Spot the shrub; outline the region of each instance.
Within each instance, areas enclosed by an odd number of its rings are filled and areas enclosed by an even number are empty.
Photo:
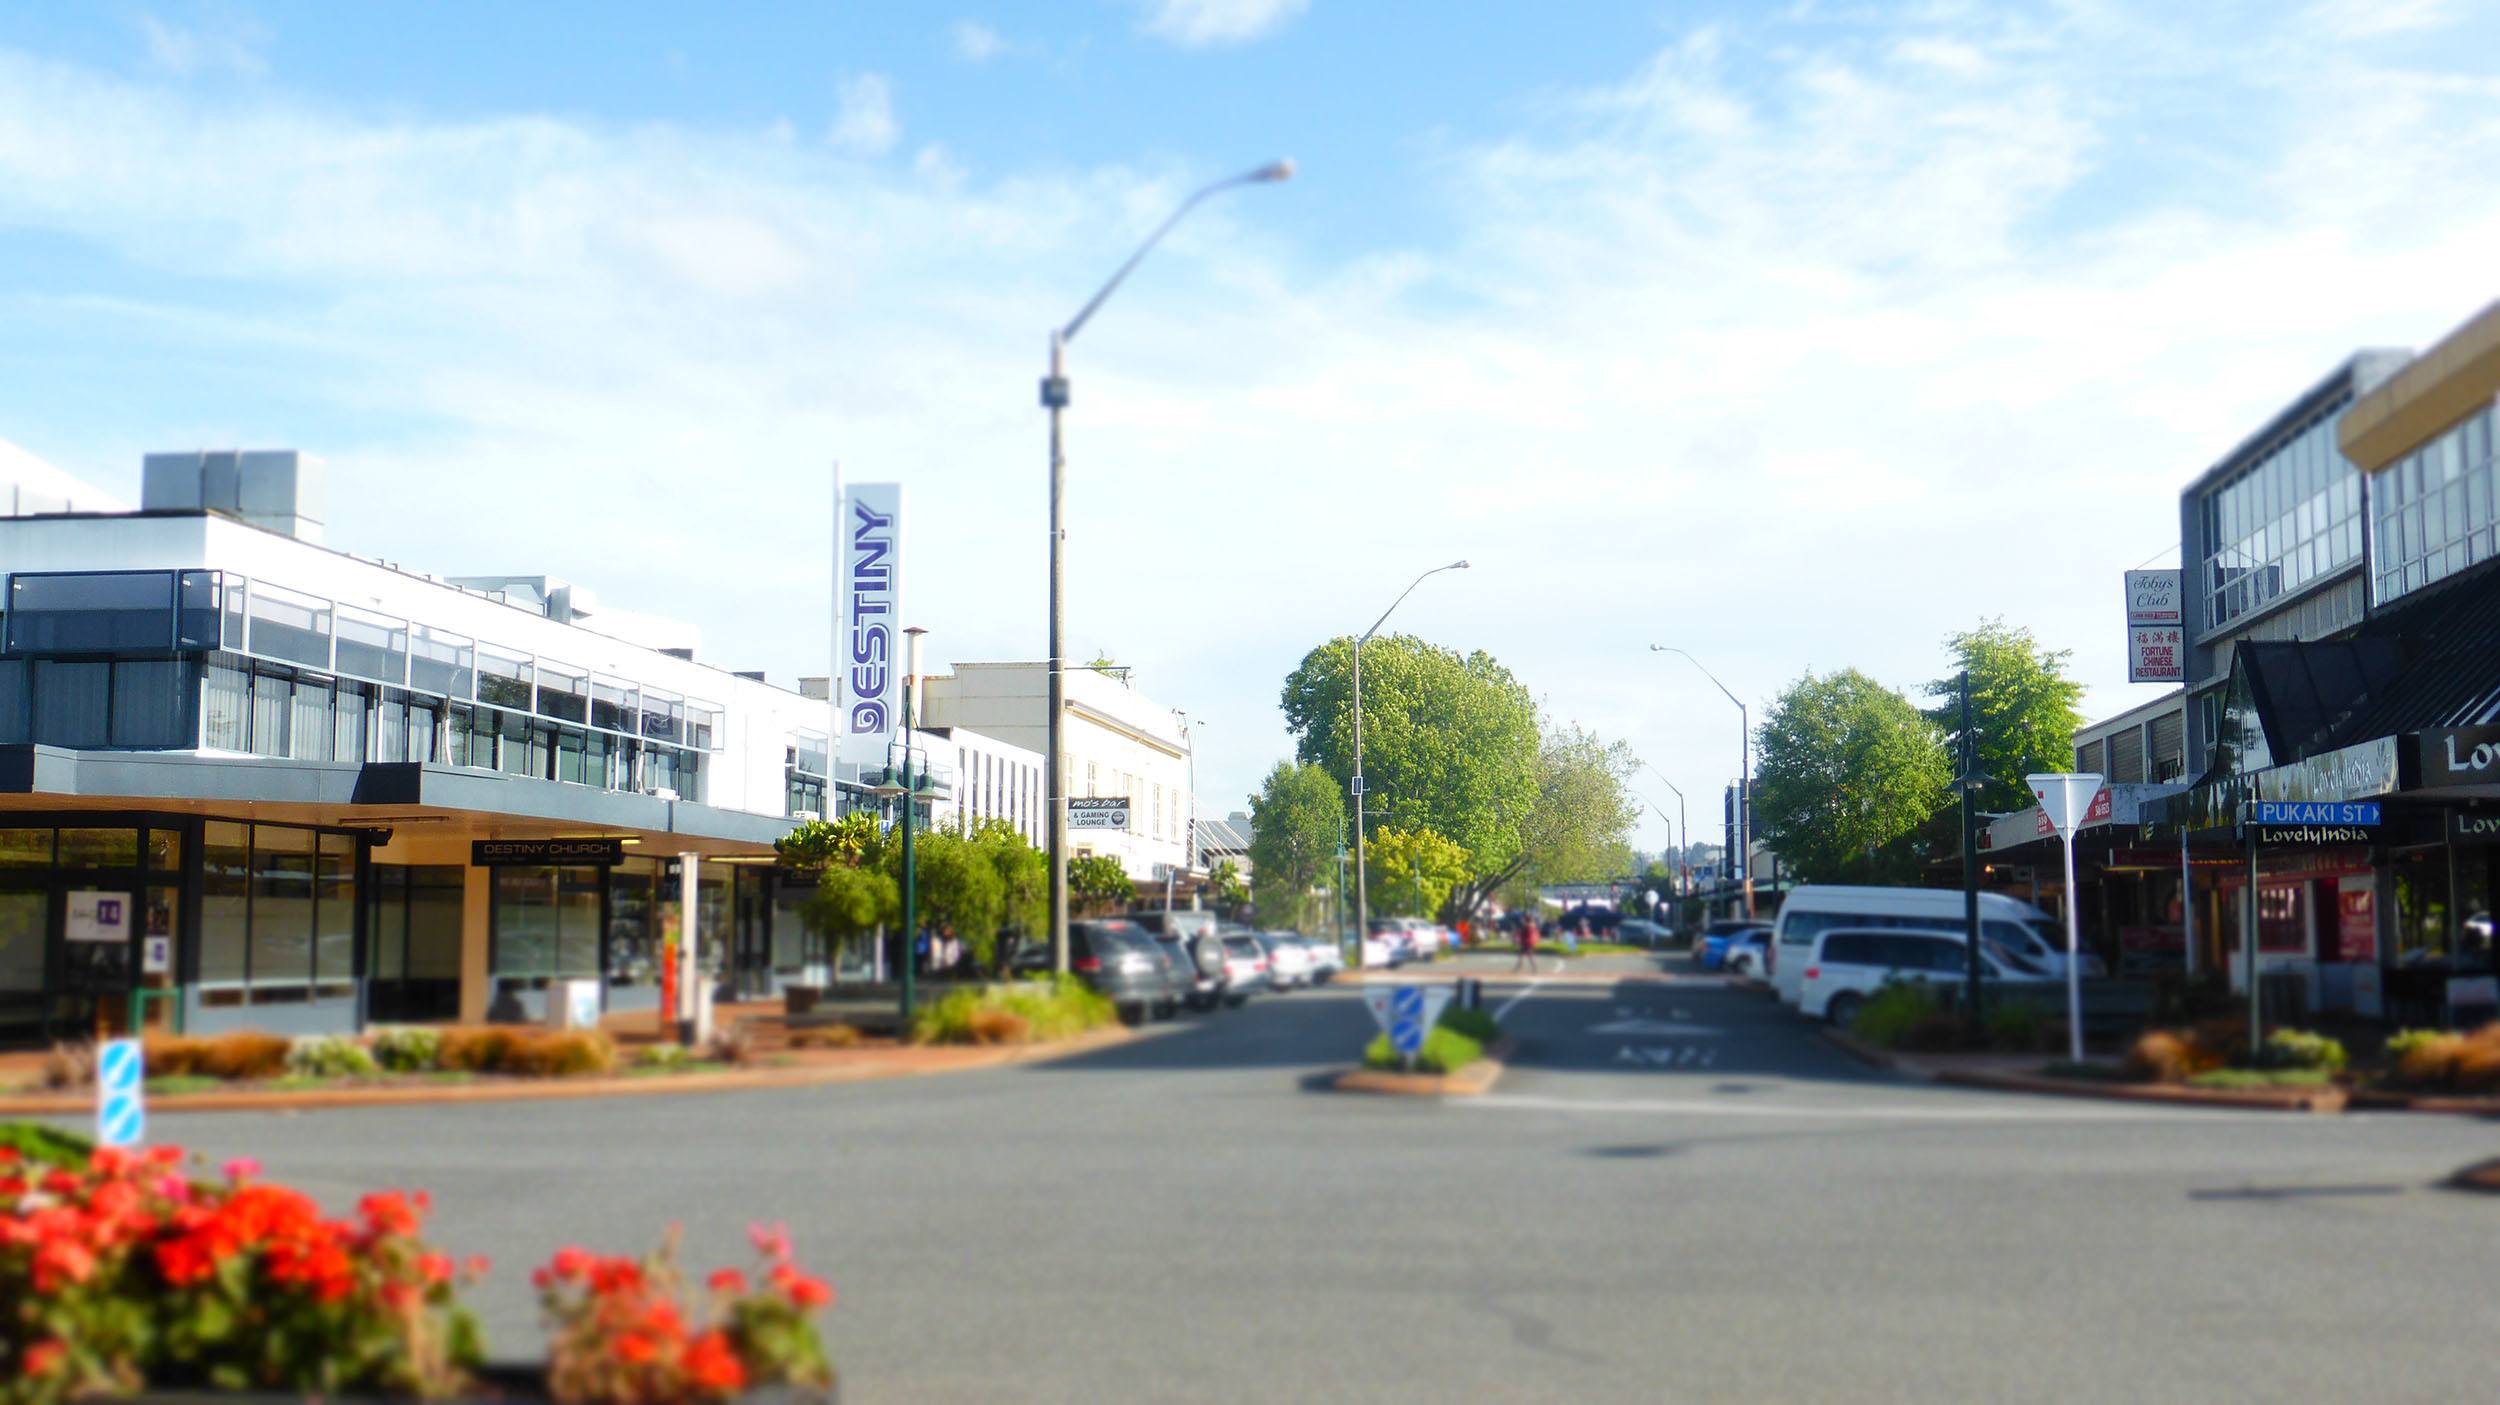
[[[788,1043],[794,1048],[851,1048],[861,1043],[864,1036],[857,1027],[847,1024],[834,1024],[791,1031]]]
[[[2045,1007],[2033,1000],[2000,1000],[1987,1007],[1984,1019],[1986,1042],[1991,1049],[2012,1052],[2040,1052],[2048,1049],[2051,1021]]]
[[[171,1035],[151,1034],[144,1037],[142,1044],[143,1066],[148,1077],[179,1077],[200,1075],[199,1057],[206,1044],[205,1040]]]
[[[144,1152],[95,1149],[79,1164],[35,1177],[21,1174],[20,1151],[0,1150],[0,1248],[0,1355],[16,1376],[0,1389],[8,1398],[38,1401],[183,1389],[330,1396],[346,1393],[438,1397],[462,1391],[480,1352],[476,1325],[454,1296],[460,1283],[483,1272],[483,1260],[472,1260],[465,1273],[419,1238],[426,1199],[389,1190],[364,1197],[354,1219],[326,1220],[309,1196],[257,1180],[253,1165],[233,1162],[222,1183],[193,1184],[179,1174],[180,1149],[159,1146]]]
[[[663,1043],[641,1048],[634,1057],[634,1064],[639,1067],[676,1071],[686,1067],[693,1062],[692,1052],[682,1045]]]
[[[967,1030],[974,1043],[987,1045],[1026,1043],[1031,1033],[1031,1027],[1024,1018],[1012,1010],[993,1006],[972,1009],[967,1022]]]
[[[381,1067],[394,1072],[413,1072],[430,1070],[439,1066],[442,1042],[441,1031],[424,1027],[398,1027],[381,1031],[373,1037],[372,1054]]]
[[[701,1306],[693,1305],[676,1264],[674,1230],[656,1253],[640,1261],[565,1248],[532,1276],[551,1336],[547,1382],[551,1397],[568,1405],[639,1405],[643,1402],[724,1400],[742,1391],[785,1385],[823,1390],[834,1376],[812,1318],[834,1300],[832,1288],[795,1267],[786,1230],[758,1225],[749,1230],[762,1265],[761,1283],[751,1284],[746,1274],[726,1267],[708,1276]]]
[[[307,1035],[293,1040],[285,1063],[288,1074],[297,1078],[317,1080],[345,1077],[374,1075],[380,1071],[378,1064],[359,1042],[347,1036]]]
[[[506,1071],[544,1077],[566,1077],[612,1073],[618,1058],[612,1038],[595,1030],[571,1030],[526,1035],[517,1040],[507,1056]]]
[[[285,1037],[254,1031],[239,1031],[202,1040],[194,1056],[192,1072],[228,1081],[277,1077],[286,1070],[291,1041]]]
[[[951,991],[945,998],[916,1012],[910,1033],[911,1042],[949,1044],[1046,1041],[1070,1037],[1118,1021],[1114,1004],[1066,975]],[[1022,1022],[1020,1035],[1008,1021],[982,1012],[1000,1012]]]
[[[1922,983],[1889,981],[1864,998],[1850,1020],[1849,1032],[1880,1048],[1917,1049],[1951,1047],[1959,1037],[1952,1017],[1944,1012],[1934,989]]]
[[[2221,1055],[2199,1041],[2194,1031],[2158,1029],[2145,1031],[2131,1046],[2122,1061],[2122,1071],[2130,1078],[2159,1083],[2181,1083],[2196,1075],[2220,1068],[2224,1061]]]
[[[741,1020],[717,1029],[704,1047],[705,1060],[735,1066],[750,1063],[757,1053],[752,1030]]]
[[[2487,1026],[2475,1034],[2467,1037],[2451,1072],[2451,1082],[2460,1092],[2479,1093],[2500,1090],[2500,1026]]]
[[[21,1121],[0,1122],[0,1165],[9,1162],[12,1153],[26,1162],[40,1166],[76,1170],[84,1170],[94,1147],[90,1140],[77,1134],[46,1124]],[[0,1170],[0,1175],[12,1173]]]
[[[2331,1074],[2342,1071],[2348,1061],[2346,1051],[2338,1039],[2301,1030],[2277,1030],[2267,1036],[2257,1059],[2257,1067],[2264,1069],[2315,1069]]]
[[[1437,1023],[1441,1027],[1450,1029],[1475,1040],[1482,1045],[1489,1045],[1498,1041],[1501,1036],[1499,1024],[1492,1014],[1481,1009],[1466,1009],[1453,1005],[1444,1009]]]
[[[1416,1071],[1445,1075],[1465,1067],[1483,1057],[1483,1045],[1471,1037],[1441,1024],[1426,1033],[1423,1045],[1415,1057]],[[1376,1037],[1365,1050],[1364,1061],[1367,1067],[1384,1070],[1403,1071],[1406,1062],[1393,1049],[1384,1033]]]
[[[2322,1067],[2299,1067],[2295,1066],[2260,1069],[2228,1068],[2210,1070],[2193,1075],[2186,1080],[2188,1087],[2236,1091],[2281,1088],[2322,1087],[2332,1084],[2333,1073]]]
[[[96,1069],[96,1046],[90,1041],[64,1042],[55,1042],[46,1055],[41,1068],[41,1085],[48,1090],[71,1091],[93,1086]]]
[[[443,1031],[439,1037],[438,1062],[443,1069],[484,1073],[506,1071],[524,1035],[523,1031],[511,1027],[487,1026]]]

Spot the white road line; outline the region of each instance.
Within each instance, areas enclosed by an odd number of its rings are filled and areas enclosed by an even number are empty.
[[[1523,1095],[1489,1094],[1475,1097],[1444,1099],[1444,1106],[1624,1115],[1665,1113],[1814,1120],[2017,1122],[2239,1121],[2251,1115],[2248,1111],[2216,1112],[2175,1109],[2102,1110],[2088,1109],[2057,1110],[1948,1108],[1929,1109],[1905,1106],[1816,1107],[1713,1100],[1596,1100]]]
[[[1494,1019],[1498,1022],[1507,1019],[1512,1009],[1546,982],[1544,977],[1534,977],[1527,986],[1497,1008],[1494,1013]]]

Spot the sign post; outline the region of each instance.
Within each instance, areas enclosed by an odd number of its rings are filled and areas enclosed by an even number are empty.
[[[2074,850],[2076,832],[2091,811],[2105,779],[2093,773],[2045,773],[2026,776],[2026,781],[2063,846],[2064,906],[2067,931],[2067,977],[2070,1059],[2079,1064],[2083,1058],[2079,949],[2079,901]]]
[[[141,1041],[134,1037],[107,1041],[97,1048],[96,1081],[98,1097],[96,1143],[108,1147],[126,1147],[142,1142],[145,1133],[144,1064]]]
[[[1393,1051],[1399,1055],[1410,1072],[1428,1034],[1455,993],[1448,985],[1409,986],[1369,988],[1363,993],[1367,1007],[1389,1040]]]
[[[2247,850],[2248,878],[2244,927],[2245,951],[2243,967],[2248,993],[2249,1049],[2252,1059],[2262,1051],[2259,945],[2261,934],[2258,852],[2260,845],[2330,846],[2372,843],[2382,824],[2382,807],[2378,801],[2315,802],[2250,800],[2243,805],[2240,817],[2241,837]]]

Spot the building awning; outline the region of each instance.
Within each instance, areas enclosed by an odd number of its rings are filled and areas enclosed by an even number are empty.
[[[404,826],[451,826],[427,833],[506,837],[553,837],[586,833],[628,835],[648,841],[654,852],[692,852],[720,857],[766,855],[794,821],[642,794],[613,792],[562,782],[431,764],[327,762],[175,752],[78,750],[39,745],[0,746],[0,802],[14,809],[132,808],[300,823],[397,829]]]
[[[2131,833],[2149,804],[2186,792],[2186,785],[2173,783],[2117,783],[2104,785],[2093,799],[2078,830],[2078,836],[2093,830]],[[1990,823],[1980,836],[1979,847],[1983,855],[1993,858],[2010,856],[2010,851],[2041,843],[2054,850],[2056,834],[2043,807],[2036,805],[2027,810],[2003,816]]]

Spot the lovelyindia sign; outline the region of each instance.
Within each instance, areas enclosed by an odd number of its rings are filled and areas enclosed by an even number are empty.
[[[2248,804],[2243,819],[2243,836],[2252,842],[2267,845],[2345,845],[2370,843],[2377,837],[2383,820],[2380,802],[2253,801]]]

